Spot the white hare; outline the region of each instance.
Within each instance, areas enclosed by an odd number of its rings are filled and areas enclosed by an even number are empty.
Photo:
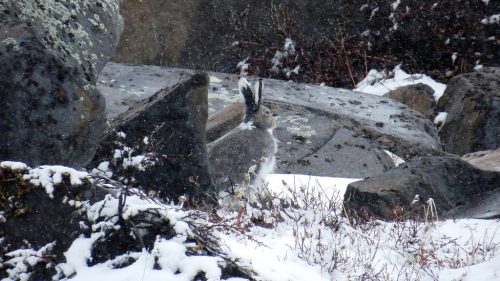
[[[261,105],[263,83],[261,79],[255,83],[255,91],[252,91],[249,83],[245,78],[241,78],[238,83],[239,91],[243,96],[245,100],[245,113],[242,123],[237,127],[233,129],[223,136],[209,144],[207,148],[210,174],[217,190],[230,192],[232,188],[242,184],[243,182],[250,183],[254,183],[267,173],[271,172],[274,166],[275,156],[277,149],[277,143],[273,135],[273,130],[276,126],[276,121],[269,108]]]

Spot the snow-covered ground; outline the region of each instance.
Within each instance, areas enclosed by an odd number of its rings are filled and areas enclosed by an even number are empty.
[[[154,209],[167,218],[177,235],[171,239],[157,238],[153,248],[125,254],[108,261],[91,266],[86,264],[90,259],[90,247],[106,226],[103,222],[92,225],[94,231],[91,237],[78,237],[66,253],[66,262],[57,266],[62,276],[71,276],[70,280],[104,280],[109,281],[142,280],[191,280],[202,270],[208,280],[222,280],[219,266],[224,260],[217,256],[199,256],[187,254],[192,244],[187,238],[196,226],[214,226],[211,233],[218,242],[225,258],[234,261],[257,280],[287,281],[320,280],[500,280],[500,220],[451,220],[439,221],[438,217],[430,213],[427,222],[404,221],[393,222],[373,221],[363,223],[350,221],[342,214],[342,199],[347,185],[357,179],[271,174],[266,179],[267,183],[251,192],[251,203],[241,204],[242,208],[223,208],[218,211],[219,221],[214,222],[201,216],[194,220],[189,211],[173,205],[165,205],[133,195],[127,198],[123,213],[125,219],[147,209]],[[118,200],[109,197],[86,208],[90,223],[104,216],[112,218],[118,210]],[[36,264],[37,251],[21,250],[8,254],[20,275],[27,277],[23,271],[26,264]],[[247,279],[237,278],[228,278],[233,281]]]

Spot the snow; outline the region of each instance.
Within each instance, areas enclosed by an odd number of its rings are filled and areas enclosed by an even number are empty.
[[[249,63],[247,62],[249,58],[247,58],[241,61],[237,64],[237,68],[240,69],[240,76],[247,76],[248,74]]]
[[[439,125],[437,126],[442,127],[444,124],[447,118],[448,114],[447,112],[439,112],[437,116],[436,116],[434,120],[434,124]]]
[[[222,207],[217,213],[223,222],[238,222],[241,228],[215,227],[220,221],[213,223],[200,218],[190,219],[192,211],[154,201],[140,194],[126,196],[121,217],[126,220],[152,209],[166,219],[176,233],[172,238],[157,237],[152,248],[134,252],[128,252],[98,264],[90,265],[93,244],[105,235],[107,229],[116,228],[119,200],[111,195],[85,208],[92,234],[76,238],[64,254],[65,261],[55,266],[59,279],[83,281],[98,280],[116,281],[131,280],[161,280],[190,281],[201,271],[208,280],[222,280],[221,266],[227,262],[220,256],[192,255],[196,248],[191,238],[193,226],[197,224],[212,227],[214,236],[224,253],[224,257],[235,262],[257,280],[284,281],[318,280],[374,280],[376,276],[386,280],[500,280],[500,221],[467,219],[439,221],[437,216],[430,214],[426,222],[405,221],[393,222],[373,221],[364,225],[351,224],[343,214],[342,201],[347,185],[360,179],[324,177],[292,174],[269,174],[262,186],[255,186],[256,198],[268,198],[270,208],[247,204],[242,210],[242,214]],[[39,250],[27,248],[7,253],[8,278],[3,280],[28,280],[30,276],[30,267],[35,266],[54,243]],[[251,224],[251,219],[263,215],[269,225]],[[232,281],[247,280],[243,278],[228,278]]]
[[[8,161],[2,161],[4,162],[0,162],[0,167],[4,169],[9,169],[13,171],[18,171],[27,170],[28,168],[28,166],[24,163],[20,162]]]
[[[372,10],[369,20],[372,20],[373,18],[379,10],[379,7],[376,7],[376,8]]]
[[[451,57],[452,60],[452,64],[455,64],[456,58],[457,60],[458,53],[456,52],[454,52]]]
[[[211,83],[221,83],[222,81],[222,80],[214,76],[209,76],[210,82]]]
[[[286,38],[282,50],[277,50],[274,56],[271,60],[272,65],[270,71],[274,73],[284,73],[288,80],[292,74],[298,74],[300,69],[300,65],[297,65],[292,69],[288,67],[283,67],[283,61],[284,59],[292,57],[296,55],[295,42],[290,38]],[[293,58],[296,62],[297,57]]]
[[[123,159],[123,161],[122,165],[124,169],[126,169],[130,167],[134,167],[138,169],[140,171],[145,171],[145,164],[147,161],[147,157],[144,155],[137,155],[139,156],[134,156],[126,158]]]
[[[500,22],[500,14],[495,14],[481,20],[481,23],[486,25],[489,24],[499,24]]]
[[[63,176],[67,176],[69,178],[71,185],[75,186],[82,185],[85,180],[90,180],[89,173],[62,166],[52,166],[44,165],[29,170],[27,174],[23,175],[23,179],[28,181],[32,184],[36,186],[40,186],[44,188],[49,196],[53,199],[53,194],[55,185],[61,184],[63,180]]]
[[[386,151],[386,154],[390,156],[393,161],[396,167],[406,162],[400,157],[387,150],[384,150],[385,153]]]
[[[31,248],[23,249],[19,249],[5,254],[6,257],[11,258],[4,263],[13,267],[6,270],[8,278],[2,279],[2,281],[18,280],[25,281],[29,280],[31,273],[28,272],[29,267],[35,266],[42,261],[42,257],[48,252],[50,252],[55,245],[55,243],[50,243],[37,250]],[[2,261],[0,258],[0,262]]]
[[[401,0],[397,0],[391,4],[392,9],[395,10],[396,10],[401,3]]]
[[[291,195],[289,191],[286,186],[298,187],[305,186],[316,186],[321,188],[324,192],[325,198],[329,198],[337,194],[342,197],[348,184],[359,180],[361,179],[345,178],[338,178],[315,176],[295,174],[269,174],[266,178],[269,190],[277,194]]]
[[[389,77],[389,73],[373,69],[369,71],[367,76],[363,80],[358,83],[354,89],[356,91],[382,96],[388,92],[402,86],[405,86],[414,84],[423,83],[431,87],[435,91],[434,96],[437,101],[443,94],[446,87],[446,85],[435,81],[430,77],[424,74],[410,74],[401,69],[400,64],[391,71],[393,77]]]

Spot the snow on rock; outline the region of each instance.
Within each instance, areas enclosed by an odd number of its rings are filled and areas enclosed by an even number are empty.
[[[400,157],[387,150],[384,150],[391,158],[393,160],[396,167],[406,162]]]
[[[448,114],[447,112],[439,112],[436,117],[435,117],[433,122],[439,127],[442,127],[444,125],[447,118]]]
[[[86,180],[90,180],[89,174],[87,172],[79,171],[75,170],[75,169],[63,166],[52,166],[44,165],[29,170],[27,174],[23,175],[23,179],[28,181],[32,184],[36,186],[40,186],[44,188],[49,196],[53,199],[54,186],[62,183],[63,179],[63,176],[67,176],[69,178],[71,185],[77,186],[78,185],[82,185]]]
[[[37,250],[31,248],[15,250],[5,254],[9,259],[4,262],[5,265],[9,265],[11,268],[6,269],[6,271],[8,278],[1,280],[5,281],[16,280],[25,281],[29,280],[31,274],[29,271],[29,267],[33,267],[37,265],[43,258],[46,253],[50,252],[55,245],[55,242],[46,245]],[[2,262],[1,258],[0,262]]]
[[[13,171],[21,171],[26,170],[29,168],[26,164],[21,162],[7,161],[2,161],[4,162],[0,162],[0,167],[5,169],[9,169]]]
[[[113,173],[110,169],[109,164],[110,166],[110,162],[108,161],[104,161],[100,163],[97,168],[92,169],[91,174],[94,176],[102,177],[106,177],[111,178],[113,174]]]
[[[409,74],[403,70],[399,64],[390,73],[386,71],[370,70],[365,78],[357,84],[354,90],[357,91],[381,96],[392,90],[402,86],[404,86],[421,83],[427,84],[435,91],[434,96],[437,101],[443,94],[446,87],[446,85],[435,81],[430,77],[424,74]]]

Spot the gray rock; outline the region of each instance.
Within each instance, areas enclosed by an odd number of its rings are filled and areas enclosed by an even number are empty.
[[[205,126],[207,121],[208,109],[207,101],[208,75],[203,73],[188,77],[182,82],[170,88],[165,88],[159,91],[152,96],[143,100],[124,112],[115,117],[111,122],[111,127],[106,138],[102,141],[91,167],[97,167],[101,162],[108,161],[114,177],[122,180],[126,179],[145,190],[157,193],[160,197],[176,201],[179,196],[187,194],[194,198],[206,199],[205,194],[214,189],[208,172],[208,165],[205,144]],[[137,163],[129,159],[137,159]]]
[[[448,112],[447,120],[441,129],[439,133],[445,151],[460,155],[483,150],[494,149],[500,147],[500,68],[485,68],[471,73],[462,74],[451,79],[443,95],[439,100],[438,105],[438,111]]]
[[[476,167],[483,170],[490,171],[495,171],[500,172],[500,148],[493,150],[481,151],[467,154],[461,157],[463,160]]]
[[[265,79],[264,103],[276,116],[278,124],[274,134],[279,141],[275,173],[297,173],[360,178],[377,174],[394,165],[383,150],[388,150],[406,159],[417,155],[440,154],[440,146],[435,128],[428,119],[403,105],[387,98],[327,87],[309,85]],[[133,66],[113,63],[109,63],[101,74],[99,87],[106,99],[108,116],[115,116],[141,100],[148,97],[162,87],[174,84],[193,71],[180,69],[168,69],[151,66]],[[241,105],[234,104],[242,101],[236,86],[238,78],[234,75],[218,73],[210,73],[211,81],[209,89],[209,109],[211,113],[207,126],[207,135],[209,142],[214,140],[240,123],[243,112]]]
[[[500,209],[494,207],[499,205],[500,193],[500,173],[480,170],[457,157],[443,156],[441,157],[423,157],[414,159],[375,177],[352,183],[347,188],[344,198],[344,206],[349,213],[363,216],[368,215],[390,220],[403,213],[415,217],[422,217],[422,206],[432,197],[440,218],[447,217],[494,217],[500,215]],[[419,197],[419,201],[411,205],[417,194]]]
[[[427,85],[422,83],[418,83],[413,85],[403,86],[388,92],[384,96],[395,100],[423,114],[430,119],[433,120],[436,114],[436,102],[434,96],[434,91],[431,87]]]
[[[91,160],[105,127],[104,100],[95,86],[97,76],[113,51],[121,32],[123,25],[117,2],[113,0],[95,1],[58,1],[9,0],[0,2],[0,31],[0,109],[0,160],[20,160],[34,165],[45,164],[63,164],[71,166],[83,166]]]

